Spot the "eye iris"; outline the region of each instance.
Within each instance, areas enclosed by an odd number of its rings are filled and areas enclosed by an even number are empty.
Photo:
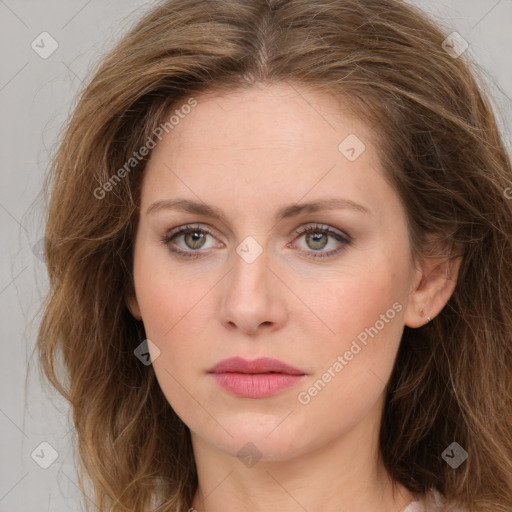
[[[186,245],[191,248],[196,249],[201,248],[204,244],[205,238],[205,234],[197,231],[194,231],[186,233],[184,237]],[[192,243],[191,244],[186,240],[188,239],[192,239]]]
[[[309,246],[313,249],[320,249],[324,248],[327,244],[327,236],[325,233],[315,232],[313,233],[307,233],[306,235],[306,239]],[[320,242],[322,237],[324,237],[324,244],[320,243],[320,245],[314,245],[319,243]],[[312,242],[313,246],[310,245],[310,242]]]

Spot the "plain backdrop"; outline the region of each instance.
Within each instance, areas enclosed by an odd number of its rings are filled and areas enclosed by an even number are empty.
[[[106,52],[134,20],[153,3],[136,0],[31,0],[0,0],[1,65],[0,70],[0,142],[1,146],[0,189],[0,349],[0,512],[29,512],[82,510],[77,483],[67,404],[41,382],[36,358],[33,353],[38,321],[38,309],[46,289],[46,269],[40,257],[40,243],[43,234],[41,201],[37,198],[49,161],[57,146],[58,136],[73,106],[76,95],[93,64]],[[507,146],[510,150],[510,129],[512,125],[512,0],[419,0],[415,2],[463,37],[470,44],[466,54],[477,64],[484,74],[495,97],[496,111]],[[40,56],[57,44],[57,48],[47,59]]]

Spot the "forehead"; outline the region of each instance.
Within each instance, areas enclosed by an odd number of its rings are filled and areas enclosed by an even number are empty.
[[[336,150],[341,136],[356,132],[360,138],[372,143],[374,133],[349,111],[349,99],[342,99],[302,85],[286,83],[273,84],[260,84],[247,88],[226,92],[211,90],[197,96],[197,106],[172,129],[174,143],[211,149],[242,148],[246,150],[256,150],[260,148],[285,150],[290,147],[296,150],[302,148],[332,148]]]
[[[378,204],[393,191],[385,183],[378,159],[372,130],[350,113],[344,102],[333,96],[301,86],[281,83],[225,92],[211,91],[195,96],[197,103],[168,133],[164,133],[153,152],[147,166],[143,196],[160,199],[187,196],[205,200],[214,196],[227,206],[238,198],[247,208],[253,202],[283,202],[298,201],[307,195],[308,200],[321,199],[336,192],[355,201],[359,200]],[[176,105],[171,114],[181,107]]]

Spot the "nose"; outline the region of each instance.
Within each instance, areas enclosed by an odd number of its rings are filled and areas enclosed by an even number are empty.
[[[221,323],[229,330],[238,329],[244,333],[253,336],[260,332],[267,333],[281,328],[285,323],[288,316],[286,305],[286,289],[279,277],[277,272],[271,268],[271,256],[265,248],[255,259],[246,257],[242,251],[233,255],[233,267],[224,280],[221,289],[221,303],[218,309]]]

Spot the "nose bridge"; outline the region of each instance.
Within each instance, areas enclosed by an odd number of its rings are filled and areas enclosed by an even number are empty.
[[[267,267],[268,263],[268,250],[252,236],[247,236],[236,248],[233,258],[233,270],[231,278],[230,288],[239,296],[259,294],[265,291],[268,271]]]
[[[227,277],[223,292],[222,305],[220,309],[221,321],[226,325],[234,325],[246,332],[255,332],[261,324],[281,325],[285,318],[286,309],[280,298],[280,294],[274,287],[276,283],[271,282],[276,278],[268,267],[270,252],[259,243],[253,236],[244,239],[236,248],[233,258],[232,270]]]

